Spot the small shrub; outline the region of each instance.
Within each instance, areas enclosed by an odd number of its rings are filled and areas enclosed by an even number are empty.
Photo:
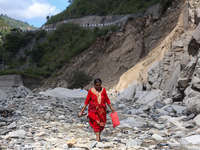
[[[71,89],[78,88],[82,88],[88,84],[89,84],[89,83],[92,79],[91,77],[87,75],[82,71],[75,71],[71,73],[70,77],[67,81],[69,85],[68,89],[69,88]]]
[[[164,12],[166,11],[168,7],[172,4],[173,0],[162,0],[161,5],[161,11]]]

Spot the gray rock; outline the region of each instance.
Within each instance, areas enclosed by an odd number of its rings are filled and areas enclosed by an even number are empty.
[[[160,101],[156,101],[153,105],[154,109],[159,109],[165,106],[166,104],[164,102]]]
[[[60,120],[64,120],[66,117],[63,115],[59,115],[61,116],[58,116],[59,121]]]
[[[158,114],[150,114],[150,116],[154,121],[158,122],[159,121],[159,117],[162,115]]]
[[[0,91],[0,100],[7,99],[7,97],[6,93],[1,90]]]
[[[149,68],[148,73],[148,80],[147,78],[148,82],[152,85],[158,78],[159,74],[159,62],[157,62],[153,64],[151,68]]]
[[[175,138],[180,138],[184,136],[186,134],[184,132],[180,131],[177,132],[176,131],[172,137]]]
[[[186,111],[187,111],[187,114],[193,114],[197,115],[200,114],[200,99],[196,97],[192,97],[194,98],[190,98],[188,103]]]
[[[157,109],[156,108],[155,113],[161,116],[165,115],[169,115],[169,112],[166,111],[162,109]]]
[[[188,85],[188,84],[190,81],[190,77],[189,76],[187,77],[183,77],[178,79],[178,83],[179,87],[185,89]]]
[[[124,120],[120,121],[121,124],[127,124],[133,127],[145,127],[147,125],[146,121],[142,118],[138,116],[134,116],[136,117],[131,117]]]
[[[133,139],[131,140],[127,140],[126,145],[127,147],[140,146],[142,145],[142,140],[137,139]]]
[[[85,150],[85,148],[70,148],[67,150]]]
[[[97,144],[99,142],[95,141],[91,143],[90,142],[89,147],[90,149],[94,148]]]
[[[152,137],[154,139],[157,141],[163,141],[165,139],[163,137],[157,134],[153,134]]]
[[[190,123],[188,122],[184,124],[184,127],[188,129],[193,128],[196,126],[194,123]]]
[[[128,111],[127,109],[126,114],[132,114],[132,113],[129,109]]]
[[[200,91],[200,82],[196,81],[198,82],[196,82],[192,84],[192,88],[195,90]]]
[[[192,145],[198,144],[200,147],[200,135],[193,135],[185,138],[183,138],[183,142],[184,144],[188,143],[189,144],[194,144]],[[184,142],[185,142],[186,143],[184,143]]]
[[[171,141],[167,141],[167,145],[168,143],[170,147],[180,147],[180,143],[178,142],[173,138],[171,139],[169,140]]]
[[[185,118],[182,119],[182,121],[189,121],[189,120],[194,118],[195,116],[195,114],[191,114]]]
[[[165,110],[170,113],[174,113],[175,112],[173,108],[170,106],[168,106]]]
[[[163,102],[167,105],[168,104],[172,104],[173,100],[170,98],[166,98],[168,99],[164,99]]]
[[[112,148],[113,146],[113,142],[101,143],[103,142],[98,142],[96,146],[96,147],[101,148]]]
[[[194,120],[196,124],[196,125],[200,126],[200,114],[198,115],[194,118]]]
[[[138,115],[139,114],[144,114],[144,111],[140,109],[133,109],[131,110],[132,114]]]
[[[134,98],[136,91],[142,91],[142,85],[138,83],[134,84],[131,85],[127,88],[121,92],[116,101],[116,103],[119,103],[123,100],[127,100],[132,101],[133,97]]]
[[[59,87],[51,90],[48,90],[44,92],[40,92],[40,94],[47,96],[49,96],[61,98],[86,98],[87,94],[87,91],[83,90],[82,92],[80,89],[73,90]]]
[[[195,40],[199,43],[200,43],[200,23],[196,28],[194,32],[193,31],[193,36]]]
[[[165,125],[164,124],[160,124],[154,123],[156,124],[153,124],[155,128],[159,129],[160,130],[164,129],[165,127]]]
[[[157,145],[150,145],[148,148],[151,150],[158,148],[157,147]]]
[[[189,99],[193,98],[197,98],[199,94],[199,92],[194,90],[190,87],[186,88],[186,90],[184,92],[186,96],[185,97],[184,101],[182,101],[186,104],[187,104],[191,101]]]
[[[26,131],[24,130],[16,130],[18,131],[9,132],[8,137],[12,138],[16,138],[23,137],[26,135]]]
[[[171,96],[173,91],[176,89],[176,86],[179,74],[180,74],[180,64],[177,64],[175,68],[174,65],[170,73],[166,79],[166,80],[161,87],[161,89],[163,89],[165,91],[170,92],[167,94]],[[174,61],[173,59],[172,61]]]
[[[177,88],[173,91],[172,95],[172,99],[176,101],[180,101],[182,99],[183,95],[182,94],[178,88]]]
[[[163,92],[160,90],[153,90],[151,91],[144,91],[140,98],[136,101],[136,104],[144,104],[152,107],[155,102],[158,101],[162,100],[162,96]]]
[[[172,107],[174,111],[175,109],[176,113],[181,114],[182,114],[183,110],[184,110],[188,107],[184,106],[175,105],[173,103]]]
[[[8,129],[12,129],[17,127],[17,126],[16,122],[14,122],[7,126]]]

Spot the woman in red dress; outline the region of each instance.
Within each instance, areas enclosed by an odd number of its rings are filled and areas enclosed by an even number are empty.
[[[84,113],[84,111],[88,104],[89,104],[88,114],[87,118],[89,118],[89,122],[91,127],[93,128],[95,133],[96,133],[97,139],[97,141],[100,141],[100,135],[106,124],[106,102],[114,113],[114,111],[115,111],[112,106],[106,92],[105,88],[101,87],[101,84],[102,82],[100,78],[98,78],[94,80],[94,87],[89,90],[88,93],[87,97],[85,101],[85,106],[84,104],[83,108],[80,113],[79,116],[82,116]]]

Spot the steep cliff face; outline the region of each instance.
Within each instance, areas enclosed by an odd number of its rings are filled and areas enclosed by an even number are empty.
[[[146,57],[151,51],[161,44],[161,43],[170,33],[176,26],[178,21],[179,15],[182,11],[182,2],[175,1],[165,14],[161,15],[158,19],[151,16],[142,17],[129,19],[127,23],[123,29],[118,32],[110,33],[105,37],[97,39],[97,40],[91,47],[75,58],[72,61],[70,65],[69,64],[62,68],[60,72],[61,75],[54,79],[48,79],[45,85],[50,85],[49,82],[53,86],[67,86],[67,82],[65,81],[72,71],[77,70],[81,70],[93,78],[99,77],[102,78],[104,86],[108,88],[111,88],[117,84],[121,75],[134,66],[140,61]],[[86,87],[87,88],[91,87],[92,83]]]
[[[122,75],[119,82],[116,86],[117,91],[118,90],[121,90],[128,87],[131,84],[135,82],[139,82],[144,84],[147,82],[147,78],[151,78],[151,73],[156,79],[158,78],[158,74],[155,75],[155,72],[149,72],[149,77],[148,74],[149,68],[151,71],[151,67],[154,68],[158,63],[159,62],[164,59],[167,53],[168,53],[174,46],[176,50],[176,42],[173,41],[177,40],[175,41],[179,40],[177,38],[181,36],[181,35],[185,33],[184,30],[188,25],[187,22],[185,24],[185,18],[189,17],[185,14],[187,14],[188,10],[184,10],[186,9],[184,4],[182,7],[180,9],[179,15],[177,15],[177,21],[175,27],[171,30],[170,31],[168,35],[162,39],[160,43],[158,43],[154,49],[143,59],[137,64],[132,68]],[[155,81],[150,81],[152,85]],[[162,33],[162,29],[160,32]],[[168,63],[169,65],[172,63]],[[174,44],[171,43],[175,42],[174,43]],[[164,73],[163,76],[165,76]],[[156,75],[157,77],[157,78],[155,77]],[[161,78],[158,79],[161,80]],[[146,85],[149,86],[149,85],[150,84]]]
[[[148,91],[160,90],[165,98],[171,98],[175,101],[182,102],[187,105],[187,113],[199,114],[199,110],[200,80],[200,70],[199,72],[200,64],[200,26],[199,22],[200,14],[200,2],[197,0],[194,0],[185,2],[182,12],[179,17],[179,20],[176,26],[168,36],[164,39],[160,45],[153,50],[139,63],[121,76],[120,80],[116,87],[116,89],[120,90],[125,88],[132,83],[136,82],[140,82]]]

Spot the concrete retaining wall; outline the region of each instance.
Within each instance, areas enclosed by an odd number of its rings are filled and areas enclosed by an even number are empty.
[[[117,15],[101,16],[94,16],[96,15],[90,16],[86,16],[81,18],[77,18],[71,19],[66,20],[52,24],[48,24],[43,26],[42,29],[44,29],[48,31],[54,30],[55,29],[60,25],[64,23],[69,23],[78,24],[79,26],[92,28],[97,27],[101,28],[102,27],[113,25],[118,25],[120,24],[121,26],[125,25],[127,21],[129,18],[142,17],[151,15],[153,18],[158,19],[159,17],[160,4],[159,3],[150,7],[145,11],[147,12],[141,13],[137,13],[121,15]]]
[[[23,82],[21,76],[22,75],[7,75],[3,76],[0,76],[0,88],[14,87],[23,86]]]

